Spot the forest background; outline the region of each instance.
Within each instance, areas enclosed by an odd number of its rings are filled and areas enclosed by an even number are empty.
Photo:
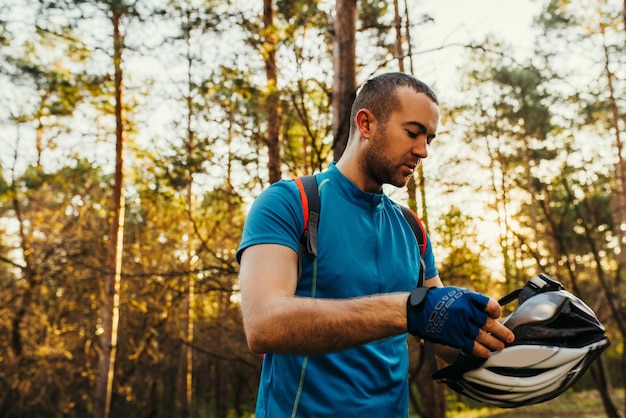
[[[608,417],[620,416],[612,386],[624,387],[626,318],[626,184],[622,141],[626,124],[626,0],[538,0],[530,53],[520,57],[515,45],[494,35],[425,47],[434,22],[427,2],[367,0],[270,0],[258,1],[196,0],[2,0],[0,8],[0,417],[252,417],[261,360],[247,349],[241,325],[235,253],[249,204],[272,181],[321,170],[341,154],[346,138],[346,112],[358,86],[377,72],[401,70],[421,78],[438,90],[442,107],[441,129],[421,170],[405,189],[384,189],[391,197],[416,209],[429,229],[444,282],[470,287],[498,298],[543,270],[559,280],[596,310],[611,339],[612,345],[576,388],[597,390]],[[418,342],[411,340],[411,411],[420,417],[446,416],[446,388],[430,381]],[[453,51],[454,60],[441,60],[440,51]]]

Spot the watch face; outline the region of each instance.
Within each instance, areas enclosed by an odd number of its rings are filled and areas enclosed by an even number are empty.
[[[409,305],[414,308],[421,307],[424,301],[429,290],[429,288],[425,287],[419,287],[412,290],[409,299]]]

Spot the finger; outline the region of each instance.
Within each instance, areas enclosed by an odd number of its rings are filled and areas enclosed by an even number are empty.
[[[479,357],[485,358],[489,358],[491,355],[491,350],[480,343],[476,341],[474,343],[474,347],[472,351],[472,354]]]
[[[484,310],[490,317],[495,319],[500,317],[502,313],[502,310],[500,305],[495,299],[491,298],[489,298],[487,305]]]
[[[481,329],[475,340],[475,342],[485,347],[490,351],[500,351],[505,348],[505,342],[492,334]]]
[[[477,356],[485,358],[489,358],[494,351],[502,351],[505,347],[505,343],[501,340],[495,337],[484,330],[480,330],[479,333],[474,342],[474,345],[472,353]]]
[[[488,318],[486,323],[482,328],[486,334],[494,338],[507,344],[514,342],[515,336],[513,332],[504,325],[498,321],[494,319]],[[479,337],[481,334],[479,331]]]

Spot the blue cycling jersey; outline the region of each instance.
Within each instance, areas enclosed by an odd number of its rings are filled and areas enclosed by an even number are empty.
[[[301,273],[296,292],[299,296],[325,298],[346,298],[401,291],[407,292],[416,286],[419,275],[419,248],[416,238],[398,206],[383,194],[363,192],[331,164],[330,168],[317,176],[321,203],[318,244],[317,274],[313,274],[312,255],[303,256]],[[350,349],[323,355],[305,356],[267,353],[264,358],[255,417],[361,417],[408,417],[408,351],[406,341],[407,333]],[[278,244],[288,246],[297,252],[304,225],[302,203],[294,180],[284,180],[274,184],[263,192],[254,203],[247,218],[237,255],[238,261],[244,249],[257,244]],[[427,236],[427,249],[424,257],[427,279],[438,274],[430,242]]]

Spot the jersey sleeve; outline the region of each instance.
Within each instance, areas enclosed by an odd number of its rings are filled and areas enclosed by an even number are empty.
[[[298,252],[300,237],[304,229],[304,225],[302,204],[296,184],[293,180],[282,180],[265,189],[253,203],[247,216],[243,231],[241,242],[237,251],[237,259],[239,263],[244,250],[251,246],[261,244],[276,244],[286,246]]]

